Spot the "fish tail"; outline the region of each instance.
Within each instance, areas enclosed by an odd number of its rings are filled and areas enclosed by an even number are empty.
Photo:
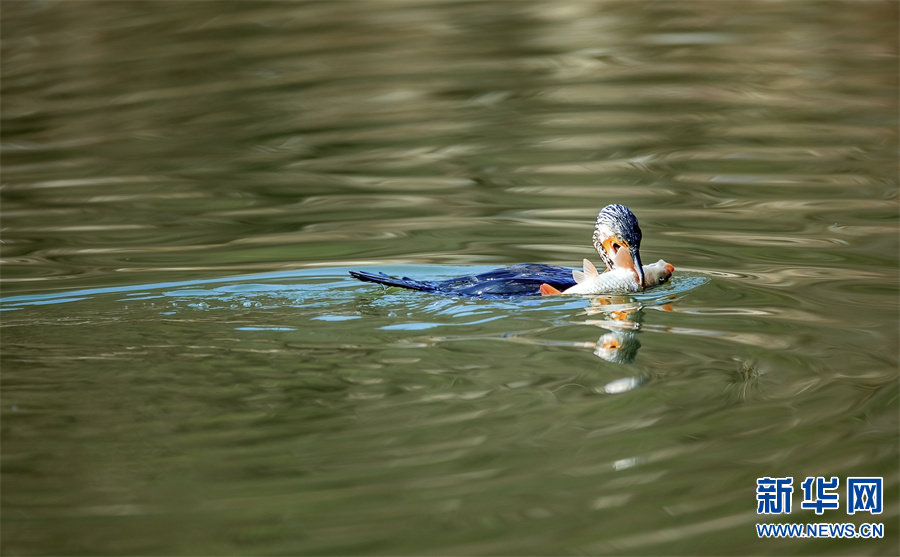
[[[563,293],[561,291],[546,283],[542,283],[540,287],[540,292],[542,296],[555,295],[559,295]]]

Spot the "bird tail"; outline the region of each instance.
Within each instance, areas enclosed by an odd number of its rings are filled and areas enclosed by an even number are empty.
[[[349,274],[353,277],[364,282],[370,282],[384,285],[423,291],[431,291],[435,288],[431,283],[413,280],[407,277],[393,277],[381,272],[377,273],[371,273],[360,271],[350,271]]]

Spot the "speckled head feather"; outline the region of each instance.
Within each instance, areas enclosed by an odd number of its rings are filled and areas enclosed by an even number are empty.
[[[598,215],[593,236],[593,245],[609,269],[616,267],[603,245],[604,241],[613,238],[620,238],[635,254],[639,253],[642,235],[637,219],[633,213],[625,206],[618,204],[612,204],[603,208]]]

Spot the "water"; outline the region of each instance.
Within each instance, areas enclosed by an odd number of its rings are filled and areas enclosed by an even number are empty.
[[[578,2],[398,3],[362,3],[3,3],[2,36],[2,552],[9,554],[898,554],[898,171],[897,2]],[[364,268],[428,279],[526,261],[581,266],[597,211],[610,201],[628,205],[641,220],[644,261],[663,258],[677,267],[670,285],[609,303],[569,297],[506,301],[445,298],[354,282],[346,270]],[[884,513],[827,511],[821,516],[799,508],[804,477],[884,476]],[[756,522],[885,523],[883,539],[758,539]],[[793,514],[756,515],[757,477],[794,477]]]

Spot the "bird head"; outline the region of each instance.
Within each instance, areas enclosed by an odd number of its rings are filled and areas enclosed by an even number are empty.
[[[611,204],[602,209],[598,215],[593,236],[593,245],[609,270],[622,269],[627,269],[635,273],[639,286],[646,286],[639,251],[642,235],[637,219],[627,207],[617,204]]]

